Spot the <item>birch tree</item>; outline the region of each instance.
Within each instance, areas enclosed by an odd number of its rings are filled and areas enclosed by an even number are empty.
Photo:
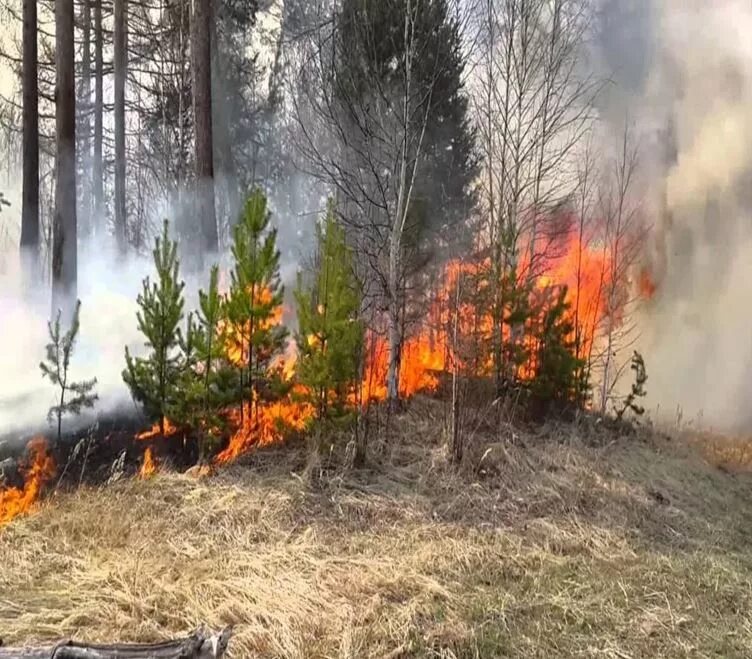
[[[636,327],[627,320],[629,307],[633,301],[630,297],[630,291],[626,284],[640,254],[645,230],[639,205],[634,200],[637,184],[638,150],[632,140],[629,125],[625,124],[616,156],[610,162],[605,179],[602,183],[601,213],[605,220],[604,248],[608,270],[604,290],[605,312],[602,326],[600,330],[603,347],[600,356],[600,412],[606,414],[614,389],[623,372],[629,367],[633,345],[636,339]],[[625,351],[630,356],[626,359],[620,359],[619,355]]]
[[[302,138],[300,147],[314,173],[335,190],[343,209],[341,216],[363,267],[366,293],[377,300],[377,311],[384,316],[389,354],[387,384],[390,408],[398,406],[400,361],[405,331],[405,288],[410,262],[409,255],[421,242],[422,234],[451,220],[436,203],[443,186],[430,184],[438,169],[445,175],[456,165],[453,175],[458,185],[446,206],[466,195],[471,174],[472,136],[465,125],[460,63],[458,59],[459,23],[446,0],[390,0],[386,2],[348,0],[332,20],[333,29],[317,31],[303,73],[306,106],[299,103],[297,116]],[[437,128],[444,120],[455,129],[450,139]],[[449,154],[452,162],[439,165],[439,153]]]
[[[104,57],[103,53],[104,45],[102,0],[92,0],[94,4],[94,104],[94,131],[92,165],[92,181],[93,213],[92,232],[95,236],[101,231],[104,218],[104,173],[103,169],[104,87]]]
[[[505,329],[514,287],[529,283],[542,273],[551,244],[557,240],[558,225],[545,221],[557,207],[569,202],[577,184],[576,169],[577,150],[592,123],[592,104],[602,84],[589,74],[582,74],[582,47],[588,32],[591,8],[588,0],[481,0],[477,30],[480,55],[474,98],[480,136],[479,143],[484,163],[481,198],[487,220],[485,238],[489,257],[488,270],[495,292],[492,300],[494,369],[498,390],[510,375],[504,360],[504,343],[507,336],[512,342],[520,340],[521,324]]]
[[[126,188],[126,137],[125,114],[125,90],[127,70],[128,47],[127,40],[128,0],[114,0],[114,96],[115,150],[115,228],[116,240],[120,254],[125,253],[127,246]]]

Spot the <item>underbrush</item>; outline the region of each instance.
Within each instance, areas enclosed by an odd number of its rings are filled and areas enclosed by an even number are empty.
[[[0,635],[8,645],[73,636],[86,639],[148,641],[182,633],[202,623],[215,627],[235,624],[231,657],[622,657],[748,656],[752,638],[749,610],[752,605],[752,479],[716,470],[687,445],[642,432],[622,435],[590,420],[526,430],[478,428],[469,440],[461,467],[447,461],[442,405],[418,400],[407,412],[391,420],[391,435],[369,445],[371,459],[363,469],[350,469],[341,442],[313,461],[303,443],[257,451],[241,463],[205,478],[165,473],[146,481],[129,480],[101,488],[89,487],[49,499],[37,514],[13,522],[0,533]]]

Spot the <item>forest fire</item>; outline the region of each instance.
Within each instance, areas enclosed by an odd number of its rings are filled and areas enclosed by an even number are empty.
[[[644,267],[640,273],[638,285],[639,285],[639,292],[642,298],[648,300],[652,299],[655,295],[658,287],[653,278],[652,274],[648,268]]]
[[[0,526],[6,524],[18,516],[31,510],[38,499],[43,488],[56,473],[56,464],[48,449],[47,441],[42,436],[31,440],[28,444],[26,450],[27,458],[19,467],[20,474],[23,479],[23,485],[19,487],[11,486],[0,490]]]
[[[492,268],[488,259],[471,262],[452,261],[445,267],[441,277],[442,285],[434,296],[426,316],[403,346],[399,387],[401,396],[408,397],[422,391],[435,391],[438,386],[438,374],[458,365],[465,372],[481,377],[490,375],[491,359],[488,348],[493,340],[494,324],[493,313],[482,293],[493,285],[489,281]],[[555,255],[539,259],[541,275],[535,277],[531,297],[545,295],[549,292],[566,287],[567,316],[574,328],[570,340],[574,342],[580,356],[591,354],[606,308],[606,295],[610,280],[609,261],[605,251],[582,244],[576,234],[571,233],[556,246]],[[368,340],[366,375],[361,386],[363,400],[385,400],[387,395],[385,382],[388,366],[388,345],[382,336],[371,336]],[[525,380],[533,371],[532,364],[522,364],[519,374]],[[468,341],[474,342],[469,356],[462,345]],[[507,322],[503,328],[505,339],[509,338],[511,328]],[[519,270],[526,272],[528,267],[523,262]],[[538,318],[531,318],[528,323],[540,322]],[[454,325],[456,319],[456,338]]]
[[[459,367],[464,374],[476,377],[490,377],[493,367],[494,314],[486,292],[495,288],[490,261],[482,259],[468,262],[454,261],[447,263],[431,296],[428,310],[412,328],[402,347],[399,383],[400,396],[408,399],[419,392],[437,392],[441,375]],[[582,244],[577,233],[569,232],[536,259],[539,276],[519,275],[515,286],[530,298],[527,304],[533,310],[523,326],[522,340],[528,356],[518,370],[518,376],[525,380],[535,375],[536,350],[534,325],[543,323],[543,315],[556,298],[556,292],[566,290],[564,315],[572,329],[569,337],[579,356],[586,357],[593,351],[606,309],[605,303],[611,275],[606,250]],[[225,447],[214,458],[214,464],[228,464],[253,448],[279,442],[291,434],[304,432],[317,414],[308,389],[298,381],[299,352],[295,340],[289,339],[282,352],[268,359],[264,377],[256,376],[246,403],[223,410]],[[368,329],[365,338],[366,348],[362,382],[347,398],[353,407],[386,400],[389,347],[383,334]],[[239,368],[249,367],[249,346],[254,345],[254,331],[267,333],[282,324],[283,310],[279,303],[255,329],[248,322],[239,329],[227,323],[220,327],[228,362]],[[140,472],[141,477],[148,477],[158,469],[150,446],[145,451]],[[135,437],[139,440],[151,440],[163,434],[158,423]],[[255,299],[261,304],[270,305],[273,299],[270,291],[263,289]],[[171,421],[165,420],[164,437],[173,435],[179,430]],[[502,330],[507,340],[511,333],[510,321],[504,321]],[[281,392],[268,387],[271,381],[282,382]],[[524,273],[531,270],[522,262],[518,270]]]

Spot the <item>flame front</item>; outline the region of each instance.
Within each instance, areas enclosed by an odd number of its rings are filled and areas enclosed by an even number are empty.
[[[45,484],[49,482],[56,473],[56,464],[48,449],[47,441],[42,436],[31,440],[27,446],[27,460],[19,467],[25,482],[21,488],[11,487],[4,489],[0,489],[0,526],[5,525],[19,515],[26,513],[34,507]]]
[[[434,392],[439,388],[440,375],[460,366],[463,372],[476,377],[489,377],[493,371],[493,357],[490,348],[498,327],[488,303],[489,295],[503,285],[495,280],[489,258],[467,262],[453,261],[446,264],[439,278],[440,284],[430,293],[430,303],[422,321],[415,326],[403,344],[400,363],[399,394],[406,399],[420,392]],[[536,268],[542,273],[532,279],[531,303],[546,298],[551,291],[566,287],[569,319],[574,328],[572,337],[579,357],[586,358],[592,353],[606,310],[606,298],[611,276],[607,250],[571,231],[546,246],[547,253],[536,254]],[[254,390],[245,404],[224,411],[230,429],[226,447],[214,458],[217,464],[232,462],[252,448],[279,442],[291,433],[304,432],[317,412],[307,398],[308,391],[296,379],[298,353],[295,341],[290,341],[282,354],[271,360],[267,374],[288,383],[288,392],[272,400]],[[363,380],[351,393],[349,400],[353,406],[386,399],[389,350],[384,333],[371,330],[367,331]],[[247,365],[251,326],[235,327],[226,322],[221,328],[226,347],[227,360],[238,367]],[[529,358],[517,371],[518,378],[529,379],[535,375],[535,327],[543,318],[534,317],[526,321],[523,337]],[[141,475],[149,475],[156,468],[151,450],[146,449]],[[282,322],[283,310],[281,304],[260,329],[267,329]],[[519,282],[530,276],[529,258],[518,263]],[[152,429],[138,435],[138,439],[152,439],[160,434],[158,423]],[[258,297],[261,302],[271,299],[270,291],[261,290]],[[165,435],[174,434],[178,429],[167,421]],[[510,338],[510,328],[506,322],[502,330],[504,341]]]

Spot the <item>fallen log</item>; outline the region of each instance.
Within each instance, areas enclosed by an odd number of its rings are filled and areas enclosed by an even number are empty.
[[[88,644],[71,641],[64,641],[52,647],[21,648],[5,647],[0,643],[0,659],[219,659],[224,656],[233,630],[229,627],[219,634],[207,636],[201,629],[186,638],[151,644]]]

